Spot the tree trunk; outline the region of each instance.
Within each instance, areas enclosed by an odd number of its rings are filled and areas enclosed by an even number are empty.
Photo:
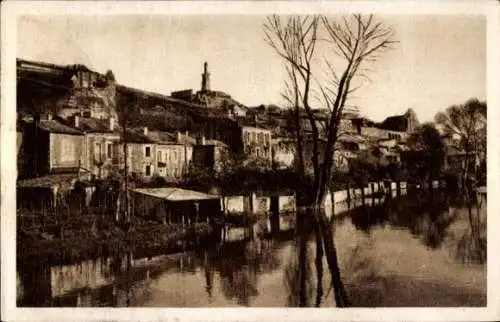
[[[320,307],[323,295],[323,255],[324,257],[323,242],[321,232],[319,225],[316,222],[315,226],[316,240],[316,269],[317,279],[316,302],[316,307]]]
[[[280,224],[279,203],[279,196],[271,196],[270,199],[270,203],[271,203],[270,207],[271,213],[270,215],[271,231],[272,234],[275,235],[279,234],[280,228]]]
[[[309,229],[311,218],[302,212],[297,212],[297,234],[299,250],[298,255],[299,274],[298,275],[299,282],[298,297],[298,306],[303,307],[307,306],[308,301],[307,296],[307,285],[308,273],[307,269],[308,265],[307,260],[307,242],[309,238],[310,229]]]

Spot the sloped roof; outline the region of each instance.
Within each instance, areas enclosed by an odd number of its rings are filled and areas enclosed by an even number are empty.
[[[83,132],[75,128],[68,126],[64,124],[61,121],[54,119],[50,120],[40,120],[39,124],[39,128],[46,131],[53,133],[69,134],[76,135],[83,135]]]
[[[78,129],[79,129],[86,132],[95,133],[111,133],[118,132],[118,127],[115,123],[115,130],[113,131],[110,130],[106,121],[101,120],[93,118],[80,118],[79,120],[79,124]]]
[[[169,201],[187,201],[206,200],[219,199],[219,196],[215,195],[212,195],[196,191],[178,188],[144,188],[140,189],[133,189],[133,191],[142,194],[150,196]]]
[[[147,135],[147,137],[156,142],[159,143],[178,144],[178,143],[173,136],[167,132],[159,131],[149,131]]]
[[[188,135],[184,134],[180,134],[180,135],[164,131],[148,131],[147,137],[158,143],[168,144],[191,145],[196,145],[196,139]],[[210,139],[206,142],[211,141]]]
[[[74,184],[78,179],[78,174],[52,174],[46,176],[26,179],[24,180],[20,180],[17,182],[17,186],[23,188],[49,188],[57,186],[70,186]]]
[[[385,129],[396,131],[405,131],[407,128],[407,117],[404,115],[397,115],[399,116],[394,116],[388,117],[382,122],[381,127]]]
[[[125,132],[125,136],[124,138],[126,142],[133,143],[155,143],[155,141],[150,138],[142,133],[140,133],[136,131],[129,130]]]
[[[362,135],[358,134],[342,134],[338,139],[339,142],[350,142],[359,143],[366,142],[367,140],[367,138]]]
[[[446,146],[446,154],[450,156],[457,155],[465,155],[466,153],[461,149],[457,147],[453,146]]]
[[[205,140],[205,145],[212,146],[224,147],[228,147],[228,145],[223,142],[222,141],[209,139],[210,140]]]
[[[195,145],[196,143],[196,139],[190,136],[185,134],[181,134],[179,143],[186,144]],[[172,133],[171,135],[173,135]]]

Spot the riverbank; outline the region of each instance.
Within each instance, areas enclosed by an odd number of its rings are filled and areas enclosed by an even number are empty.
[[[188,226],[184,226],[180,223],[162,224],[133,217],[128,232],[117,225],[111,217],[91,214],[85,216],[72,217],[57,221],[47,220],[42,224],[25,224],[19,225],[17,237],[17,259],[23,261],[40,261],[66,263],[129,251],[137,251],[151,249],[173,249],[182,248],[184,243],[198,240],[209,236],[214,231],[208,223],[198,223]]]

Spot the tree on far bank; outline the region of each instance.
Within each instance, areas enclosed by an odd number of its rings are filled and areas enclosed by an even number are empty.
[[[480,162],[486,158],[486,135],[487,113],[487,107],[486,103],[472,98],[463,104],[451,106],[447,108],[445,112],[436,113],[435,119],[436,123],[441,126],[445,134],[451,135],[459,138],[458,145],[465,153],[465,163],[462,169],[462,177],[467,178],[473,172],[475,172],[476,164],[476,160]]]
[[[408,139],[408,144],[412,150],[407,153],[406,164],[411,177],[416,178],[422,181],[426,178],[429,180],[429,185],[432,186],[432,180],[437,179],[441,176],[444,164],[446,154],[445,149],[445,144],[439,132],[432,123],[425,123],[418,128]]]
[[[386,27],[372,16],[353,15],[348,17],[304,16],[294,16],[283,18],[276,15],[267,18],[264,25],[265,39],[282,60],[288,77],[284,97],[294,109],[295,131],[297,163],[296,170],[301,177],[306,177],[306,150],[310,150],[313,172],[311,185],[297,190],[297,205],[308,210],[307,215],[298,213],[297,225],[303,228],[312,226],[305,223],[312,219],[315,223],[318,263],[320,263],[322,256],[326,255],[329,270],[331,275],[336,306],[343,307],[349,304],[340,275],[331,225],[323,210],[327,190],[331,185],[332,175],[335,171],[334,157],[335,147],[340,134],[341,120],[345,106],[352,94],[359,86],[359,78],[367,78],[365,63],[374,63],[379,59],[379,55],[394,44],[392,29]],[[312,109],[315,104],[326,107],[327,113],[319,119]],[[310,122],[308,128],[303,128],[302,115]],[[324,45],[328,50],[322,53],[316,49]],[[303,231],[304,236],[299,244],[305,245],[304,240],[309,232]],[[306,144],[312,145],[312,149],[305,149]],[[299,301],[299,305],[305,305],[306,301]],[[326,70],[328,75],[319,75]],[[302,252],[300,257],[308,256]],[[320,54],[327,54],[324,58]]]

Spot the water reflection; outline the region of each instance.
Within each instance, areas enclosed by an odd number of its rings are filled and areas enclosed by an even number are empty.
[[[72,265],[52,266],[41,264],[20,264],[18,268],[18,306],[151,306],[155,307],[260,306],[333,306],[335,303],[327,261],[318,252],[314,228],[307,239],[295,239],[293,233],[283,233],[272,238],[255,229],[241,240],[201,245],[192,251],[172,254],[123,254],[87,261]],[[366,201],[356,208],[346,204],[335,205],[334,238],[339,260],[339,266],[348,295],[354,306],[402,306],[439,305],[458,306],[485,305],[486,280],[484,263],[486,259],[486,216],[485,205],[481,208],[454,200],[443,194],[436,193],[432,198],[418,195],[386,200]],[[294,225],[287,219],[284,229]],[[267,225],[259,223],[259,229]]]

